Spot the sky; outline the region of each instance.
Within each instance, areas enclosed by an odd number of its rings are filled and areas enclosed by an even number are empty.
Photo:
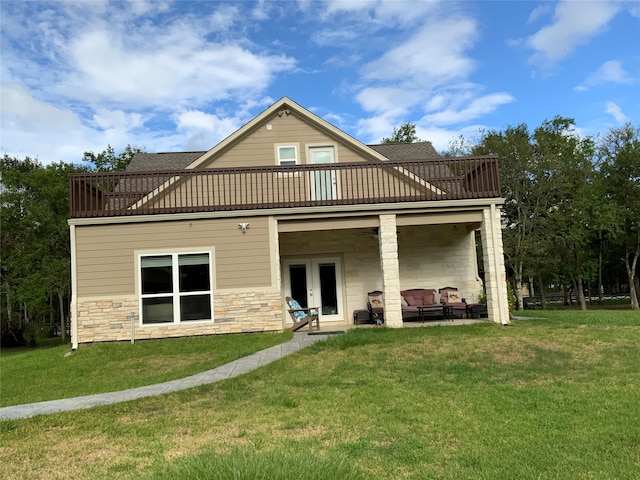
[[[557,115],[575,118],[577,133],[587,137],[605,133],[628,122],[640,126],[640,1],[401,1],[366,0],[232,1],[0,1],[0,154],[37,158],[44,164],[60,161],[80,163],[85,151],[102,152],[109,144],[119,153],[127,144],[151,152],[208,150],[285,95],[364,143],[377,143],[405,121],[415,123],[418,137],[431,142],[441,152],[462,134],[471,143],[484,132],[527,123],[531,131]]]

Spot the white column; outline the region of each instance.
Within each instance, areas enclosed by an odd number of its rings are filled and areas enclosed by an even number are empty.
[[[485,286],[487,297],[487,308],[489,318],[495,322],[505,325],[509,323],[509,315],[505,269],[501,230],[500,211],[494,204],[490,208],[483,209],[483,219],[481,230],[485,276]]]
[[[380,260],[383,280],[384,304],[384,319],[387,327],[396,328],[403,327],[402,318],[400,287],[399,264],[396,221],[396,215],[392,214],[379,215],[380,228],[379,226],[379,244]]]
[[[77,267],[76,244],[76,229],[75,225],[70,225],[70,247],[71,257],[70,261],[71,275],[71,288],[70,311],[70,332],[71,336],[72,350],[77,350],[78,346],[78,333],[77,290]]]

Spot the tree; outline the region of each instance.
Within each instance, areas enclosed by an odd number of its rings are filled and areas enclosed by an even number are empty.
[[[391,137],[386,137],[382,138],[381,143],[385,144],[408,143],[412,143],[421,141],[416,134],[416,125],[410,122],[406,122],[399,127],[394,127],[393,133]]]
[[[594,278],[597,267],[597,257],[592,249],[596,240],[601,221],[596,213],[598,206],[594,161],[595,146],[591,138],[582,139],[573,131],[574,120],[558,116],[550,121],[546,121],[533,133],[538,157],[545,169],[544,180],[549,183],[546,214],[544,219],[545,247],[548,257],[551,252],[555,252],[555,257],[561,259],[558,270],[572,283],[582,309],[587,310],[584,294],[584,284]]]
[[[523,308],[522,287],[524,266],[535,250],[536,245],[535,234],[539,229],[538,223],[546,206],[543,200],[545,195],[537,179],[539,175],[537,168],[535,151],[528,128],[525,124],[509,128],[501,132],[493,131],[486,132],[478,144],[472,150],[473,155],[496,154],[500,156],[500,177],[505,204],[502,211],[505,228],[503,234],[503,239],[506,264],[512,272],[515,280],[515,291],[519,309]]]
[[[458,137],[450,141],[446,150],[442,152],[442,156],[445,157],[468,156],[471,155],[475,144],[472,143],[462,135],[459,135]]]
[[[606,198],[614,207],[617,224],[617,232],[613,237],[612,241],[621,246],[624,253],[622,260],[625,266],[629,283],[630,297],[632,309],[640,310],[638,295],[638,260],[640,256],[640,127],[635,127],[628,123],[622,127],[612,129],[601,141],[599,147],[599,164]]]
[[[592,277],[592,269],[590,253],[587,249],[592,243],[592,223],[590,213],[596,203],[593,194],[593,141],[575,136],[573,119],[557,116],[552,120],[546,121],[531,134],[526,124],[508,128],[501,132],[491,131],[486,133],[472,150],[473,155],[498,154],[500,158],[500,175],[503,195],[505,199],[503,210],[504,231],[503,236],[506,263],[513,276],[518,308],[523,309],[522,286],[525,275],[539,277],[553,271],[575,284],[577,290],[581,296],[583,279]],[[584,297],[580,305],[585,306]]]
[[[143,153],[141,149],[127,145],[123,151],[116,155],[115,151],[111,145],[108,145],[104,151],[96,155],[94,152],[90,151],[85,152],[83,158],[83,162],[89,163],[94,165],[96,170],[100,172],[115,171],[121,171],[126,169],[136,153]]]
[[[43,167],[38,161],[29,158],[19,159],[5,155],[0,161],[2,176],[0,190],[0,220],[3,227],[0,235],[2,246],[2,284],[5,291],[6,305],[1,314],[3,334],[11,330],[16,319],[15,312],[20,312],[20,319],[24,319],[29,330],[30,343],[35,344],[37,324],[43,322],[51,308],[50,297],[52,292],[57,293],[62,331],[62,339],[66,342],[66,321],[68,317],[68,295],[70,280],[69,230],[67,220],[69,210],[68,197],[68,174],[87,169],[64,163],[53,164]]]

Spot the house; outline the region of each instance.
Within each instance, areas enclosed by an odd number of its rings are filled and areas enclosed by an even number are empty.
[[[481,293],[474,233],[481,231],[489,319],[501,324],[509,322],[500,223],[501,204],[497,157],[440,158],[430,143],[365,145],[286,97],[281,99],[207,152],[137,154],[126,172],[75,174],[70,177],[72,288],[72,346],[93,342],[247,332],[282,331],[291,322],[283,299],[290,295],[304,305],[319,307],[321,326],[352,324],[354,310],[366,308],[367,291],[383,290],[387,326],[402,327],[401,289],[455,286],[471,302]]]

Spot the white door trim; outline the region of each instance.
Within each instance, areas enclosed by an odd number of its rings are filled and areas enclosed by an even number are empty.
[[[309,307],[319,307],[320,322],[342,322],[347,320],[344,298],[344,290],[342,260],[340,256],[320,256],[318,257],[290,258],[286,258],[282,260],[282,272],[284,297],[291,296],[291,289],[290,266],[295,265],[304,265],[306,269],[307,293],[307,303]],[[335,265],[335,281],[337,313],[322,312],[322,302],[320,280],[320,266],[327,263],[331,263]],[[290,325],[293,321],[287,311],[285,323]]]

